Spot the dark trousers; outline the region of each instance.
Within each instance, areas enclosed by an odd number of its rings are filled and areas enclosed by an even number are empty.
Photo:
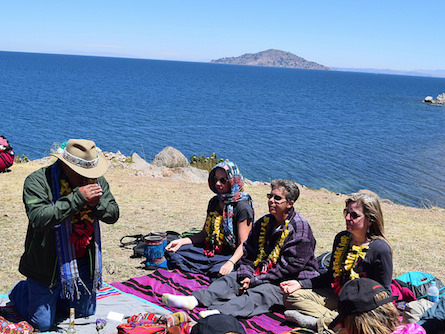
[[[237,282],[237,273],[234,272],[219,278],[211,283],[209,287],[192,292],[192,295],[203,305],[209,309],[215,309],[224,314],[242,317],[248,317],[269,312],[272,305],[283,305],[283,294],[281,290],[278,286],[269,283],[250,288],[242,295],[238,295],[238,290],[240,286]]]
[[[79,272],[82,279],[90,291],[86,291],[82,286],[80,290],[81,295],[80,299],[71,300],[61,299],[60,294],[62,284],[58,281],[56,285],[50,288],[31,279],[17,283],[11,291],[9,295],[10,300],[12,301],[22,317],[28,321],[32,326],[41,331],[47,331],[52,327],[56,320],[56,313],[61,316],[61,321],[69,315],[69,308],[75,308],[76,317],[85,317],[96,313],[96,293],[91,293],[93,286],[93,281],[90,274],[89,267],[89,261],[86,259],[79,259],[78,264]]]

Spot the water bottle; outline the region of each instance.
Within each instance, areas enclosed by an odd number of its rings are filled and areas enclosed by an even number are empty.
[[[436,303],[438,300],[439,291],[436,285],[436,281],[432,281],[430,286],[427,291],[428,296],[428,300],[434,303]]]
[[[74,308],[70,308],[69,326],[66,333],[69,334],[76,334],[75,326],[74,325],[75,314],[75,310]]]

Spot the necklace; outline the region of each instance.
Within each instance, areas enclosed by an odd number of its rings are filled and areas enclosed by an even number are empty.
[[[72,228],[72,232],[70,238],[71,243],[73,244],[76,250],[85,249],[90,244],[94,230],[93,224],[94,222],[94,218],[93,213],[91,209],[86,203],[80,211],[71,218]],[[73,191],[70,186],[66,180],[62,179],[60,181],[60,193],[63,197],[69,194]],[[89,183],[94,183],[93,179]]]
[[[261,223],[261,227],[259,239],[259,250],[257,258],[254,262],[255,270],[255,275],[258,275],[262,273],[267,273],[268,270],[272,268],[277,261],[282,247],[286,238],[290,231],[288,230],[289,218],[284,223],[284,229],[280,237],[277,241],[275,246],[268,256],[267,256],[265,249],[266,239],[266,234],[268,226],[270,221],[270,217],[266,216]],[[260,268],[259,266],[260,264],[266,256],[267,258],[264,265]]]
[[[215,252],[220,253],[223,247],[222,246],[224,242],[224,235],[222,227],[222,216],[216,210],[215,212],[211,212],[206,220],[205,224],[205,228],[207,233],[207,237],[205,243],[206,248],[203,253],[208,256],[214,256]]]
[[[334,253],[333,260],[334,258],[333,266],[333,270],[334,282],[332,286],[337,294],[339,293],[342,285],[342,279],[350,280],[354,279],[359,278],[359,274],[354,271],[354,269],[359,262],[364,259],[369,246],[361,246],[353,245],[348,253],[348,251],[351,238],[346,235],[342,236],[339,244],[336,249]]]

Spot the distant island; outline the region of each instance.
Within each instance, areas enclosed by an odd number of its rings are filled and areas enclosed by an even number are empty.
[[[303,69],[328,70],[332,70],[331,68],[305,59],[289,52],[273,49],[268,50],[256,53],[249,53],[236,57],[227,57],[215,60],[211,60],[211,63],[229,64],[238,65],[265,66],[272,67],[294,68]]]

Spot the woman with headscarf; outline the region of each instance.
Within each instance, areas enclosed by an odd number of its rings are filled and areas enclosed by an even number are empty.
[[[170,242],[166,247],[169,266],[178,268],[185,271],[203,274],[212,278],[226,275],[234,270],[243,253],[242,245],[249,235],[254,215],[252,200],[249,194],[243,192],[243,185],[242,176],[236,164],[228,160],[215,165],[209,174],[208,182],[209,187],[216,195],[209,201],[206,220],[203,229],[198,233],[190,237],[182,238]]]

